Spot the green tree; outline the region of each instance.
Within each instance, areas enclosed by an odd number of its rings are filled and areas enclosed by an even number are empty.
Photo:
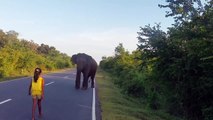
[[[174,17],[176,24],[177,25],[183,22],[187,22],[191,20],[193,17],[197,17],[202,15],[204,11],[204,8],[202,3],[201,0],[167,0],[168,4],[166,5],[160,5],[159,3],[159,7],[164,8],[170,8],[171,11],[166,11],[166,17],[173,16],[174,16]],[[209,1],[211,0],[207,0]]]
[[[21,75],[28,75],[32,73],[34,68],[37,67],[41,67],[44,71],[46,70],[50,70],[67,68],[71,67],[70,58],[68,55],[57,50],[55,47],[43,44],[39,46],[38,44],[33,42],[32,40],[30,41],[23,39],[18,39],[18,33],[12,30],[7,32],[5,32],[2,30],[0,30],[0,78],[5,77]]]

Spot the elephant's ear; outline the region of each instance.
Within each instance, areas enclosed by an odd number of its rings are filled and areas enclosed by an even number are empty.
[[[76,64],[77,62],[77,55],[75,55],[77,54],[73,55],[71,59],[72,63]]]

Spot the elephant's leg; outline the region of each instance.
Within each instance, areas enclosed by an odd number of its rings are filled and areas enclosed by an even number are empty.
[[[83,76],[84,77],[83,81],[83,85],[82,89],[87,89],[88,87],[88,73],[84,73]]]
[[[78,89],[80,88],[80,84],[81,72],[77,70],[76,79],[75,84],[75,88]]]
[[[91,88],[94,88],[94,80],[96,71],[94,71],[93,73],[92,71],[91,78]]]
[[[91,76],[91,88],[94,88],[94,76]]]

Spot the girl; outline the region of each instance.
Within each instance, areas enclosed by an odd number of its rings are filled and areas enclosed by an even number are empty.
[[[32,111],[32,120],[35,120],[35,113],[36,107],[36,103],[38,104],[39,112],[39,117],[42,117],[41,106],[41,102],[44,97],[44,80],[41,75],[42,71],[40,68],[36,68],[34,72],[34,75],[31,81],[31,83],[29,87],[29,95],[33,96],[32,97],[33,102]]]

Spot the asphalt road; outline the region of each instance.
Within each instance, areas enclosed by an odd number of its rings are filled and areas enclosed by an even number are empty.
[[[42,102],[43,118],[40,120],[94,120],[96,119],[94,103],[95,93],[95,89],[89,88],[86,90],[76,90],[74,86],[75,80],[75,70],[73,71],[69,70],[64,72],[44,75],[43,76],[45,80],[45,92],[44,99]],[[28,88],[30,83],[31,77],[24,77],[26,78],[17,79],[9,81],[4,82],[0,82],[0,120],[31,120],[32,98],[28,94]],[[38,107],[36,110],[36,119],[38,119]]]

